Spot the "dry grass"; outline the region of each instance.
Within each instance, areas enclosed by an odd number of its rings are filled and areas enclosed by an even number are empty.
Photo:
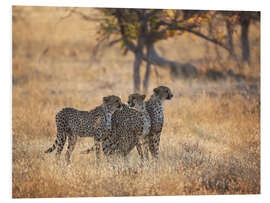
[[[17,17],[13,22],[13,68],[12,139],[13,143],[12,170],[12,193],[14,198],[39,197],[137,196],[146,195],[194,195],[217,194],[260,194],[260,92],[245,92],[243,87],[249,87],[250,82],[244,82],[239,89],[239,83],[232,80],[213,82],[202,80],[183,80],[171,81],[167,70],[159,70],[159,78],[153,72],[151,76],[150,89],[162,84],[170,87],[176,96],[165,104],[165,124],[161,139],[160,156],[158,163],[151,163],[143,169],[138,166],[139,158],[135,149],[130,155],[130,170],[122,168],[117,171],[104,161],[98,169],[95,165],[95,154],[84,155],[78,153],[93,144],[92,138],[80,138],[72,156],[72,164],[66,167],[63,155],[60,163],[55,163],[54,154],[43,154],[45,150],[52,144],[56,136],[55,115],[62,108],[68,106],[83,110],[89,110],[100,104],[103,96],[111,94],[120,95],[123,101],[127,100],[128,94],[132,93],[132,65],[133,57],[130,53],[125,57],[119,56],[119,47],[105,50],[96,60],[90,61],[90,52],[95,44],[95,34],[96,24],[82,21],[77,15],[56,24],[56,20],[65,14],[65,10],[61,8],[30,8],[20,8],[14,8],[14,13]],[[187,62],[205,57],[199,50],[203,50],[204,42],[197,39],[193,41],[188,35],[160,44],[160,51],[166,49],[166,56]],[[259,64],[254,53],[252,70],[242,70],[255,77],[259,77]],[[260,87],[259,79],[251,84]],[[49,47],[47,53],[40,57],[46,47]],[[197,44],[192,50],[188,46],[193,43]],[[256,43],[252,50],[260,50]],[[173,51],[166,48],[174,46]],[[181,52],[185,54],[182,60]]]

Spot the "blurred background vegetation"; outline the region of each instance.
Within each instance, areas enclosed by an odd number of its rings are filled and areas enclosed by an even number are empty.
[[[251,65],[250,53],[249,28],[251,24],[260,25],[260,12],[222,11],[179,10],[137,9],[101,9],[105,15],[100,24],[100,29],[98,32],[101,36],[97,48],[104,41],[113,38],[109,45],[120,42],[124,52],[130,51],[134,53],[133,78],[135,91],[140,91],[140,67],[143,60],[146,61],[146,69],[143,84],[144,91],[148,90],[149,77],[151,69],[151,65],[155,65],[169,68],[173,76],[194,77],[198,75],[199,70],[191,64],[171,61],[159,55],[155,49],[155,44],[160,41],[182,35],[185,33],[197,36],[216,45],[216,54],[217,60],[222,64],[221,58],[217,47],[222,48],[226,51],[228,55],[227,59],[232,59],[237,65],[239,69],[246,63]],[[241,50],[239,55],[235,51],[235,41],[239,41]],[[234,71],[230,69],[227,73],[233,75]],[[235,34],[238,27],[240,34]],[[69,11],[77,13],[76,9]],[[87,19],[86,15],[79,13],[83,16]],[[206,49],[207,54],[210,51]],[[190,49],[194,48],[190,45]]]
[[[38,13],[46,12],[46,7],[13,7],[13,24],[16,24],[16,30],[13,28],[13,57],[21,49],[27,46],[27,55],[38,58],[39,62],[52,54],[52,50],[65,45],[66,48],[57,54],[61,57],[67,56],[76,60],[83,55],[89,55],[86,59],[92,64],[97,60],[102,60],[105,49],[111,49],[115,45],[119,50],[119,57],[126,58],[128,53],[133,56],[132,62],[133,76],[132,76],[134,91],[140,91],[143,87],[143,91],[147,92],[151,73],[154,68],[166,68],[170,73],[172,79],[179,78],[185,79],[205,76],[209,79],[217,80],[229,77],[238,80],[244,79],[251,80],[260,78],[260,12],[250,11],[220,11],[186,10],[144,9],[112,9],[106,8],[102,9],[84,8],[53,8],[45,15],[51,24],[43,33],[39,33],[43,29],[32,30],[31,25],[37,20],[46,25],[45,19],[30,19],[34,8]],[[80,19],[80,26],[70,23],[75,19]],[[29,33],[21,39],[22,32],[37,32],[38,33]],[[19,24],[27,29],[19,29]],[[39,43],[43,45],[35,50]],[[69,27],[62,28],[70,22]],[[80,45],[80,53],[78,47],[73,44]],[[142,76],[141,69],[145,72]],[[83,35],[83,39],[78,37]],[[66,53],[62,53],[65,49]]]

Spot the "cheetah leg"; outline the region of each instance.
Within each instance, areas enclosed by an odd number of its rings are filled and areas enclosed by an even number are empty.
[[[73,151],[74,150],[77,139],[77,136],[72,134],[70,134],[68,138],[68,146],[66,154],[66,160],[67,164],[70,164],[70,160],[71,154]]]
[[[143,145],[144,157],[148,162],[149,158],[149,149],[148,151],[149,147],[149,138],[147,137],[146,136],[143,140]]]
[[[60,156],[66,141],[66,133],[64,132],[60,133],[62,132],[58,132],[57,135],[56,142],[55,142],[57,145],[56,159],[59,160],[60,158]]]
[[[141,159],[142,161],[143,159],[143,153],[142,149],[141,144],[136,144],[136,147],[139,155]]]
[[[124,163],[124,167],[127,167],[127,169],[129,165],[129,161],[127,155],[124,155],[123,157]]]
[[[95,143],[94,146],[96,150],[96,164],[99,165],[100,157],[100,141],[95,139],[94,142]]]
[[[159,148],[160,138],[161,132],[157,133],[153,135],[150,137],[149,138],[149,147],[152,157],[155,157],[153,158],[158,159],[159,153]]]
[[[139,140],[136,144],[136,146],[137,150],[142,162],[144,161],[144,159],[142,147],[141,140]]]
[[[106,161],[108,164],[109,162],[113,170],[116,170],[117,168],[116,157],[113,156],[113,155],[110,155],[106,156]]]

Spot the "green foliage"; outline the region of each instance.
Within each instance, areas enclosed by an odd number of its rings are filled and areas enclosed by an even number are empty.
[[[186,28],[194,29],[198,28],[202,24],[206,22],[210,19],[214,12],[202,11],[171,10],[167,10],[141,9],[130,9],[122,8],[120,9],[110,8],[101,9],[104,16],[103,20],[100,24],[100,28],[98,34],[103,36],[107,35],[108,36],[113,34],[120,35],[123,40],[121,40],[121,47],[124,48],[125,46],[125,41],[131,41],[136,42],[141,34],[149,41],[150,39],[152,43],[165,39],[179,35],[183,34]],[[142,25],[143,21],[147,21],[144,25],[144,29],[142,32]]]

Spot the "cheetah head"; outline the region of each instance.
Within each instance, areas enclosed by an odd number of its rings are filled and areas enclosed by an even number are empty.
[[[118,96],[110,95],[112,96],[103,97],[103,103],[106,108],[109,112],[113,113],[117,110],[121,110],[122,108],[122,104],[121,100]]]
[[[162,101],[165,100],[170,100],[173,96],[172,92],[171,91],[168,87],[164,86],[160,86],[158,87],[153,90],[155,95],[161,99]]]
[[[147,95],[143,95],[136,93],[129,95],[128,101],[128,105],[129,107],[133,107],[138,110],[141,111],[139,110],[144,110],[144,100],[146,96]]]

